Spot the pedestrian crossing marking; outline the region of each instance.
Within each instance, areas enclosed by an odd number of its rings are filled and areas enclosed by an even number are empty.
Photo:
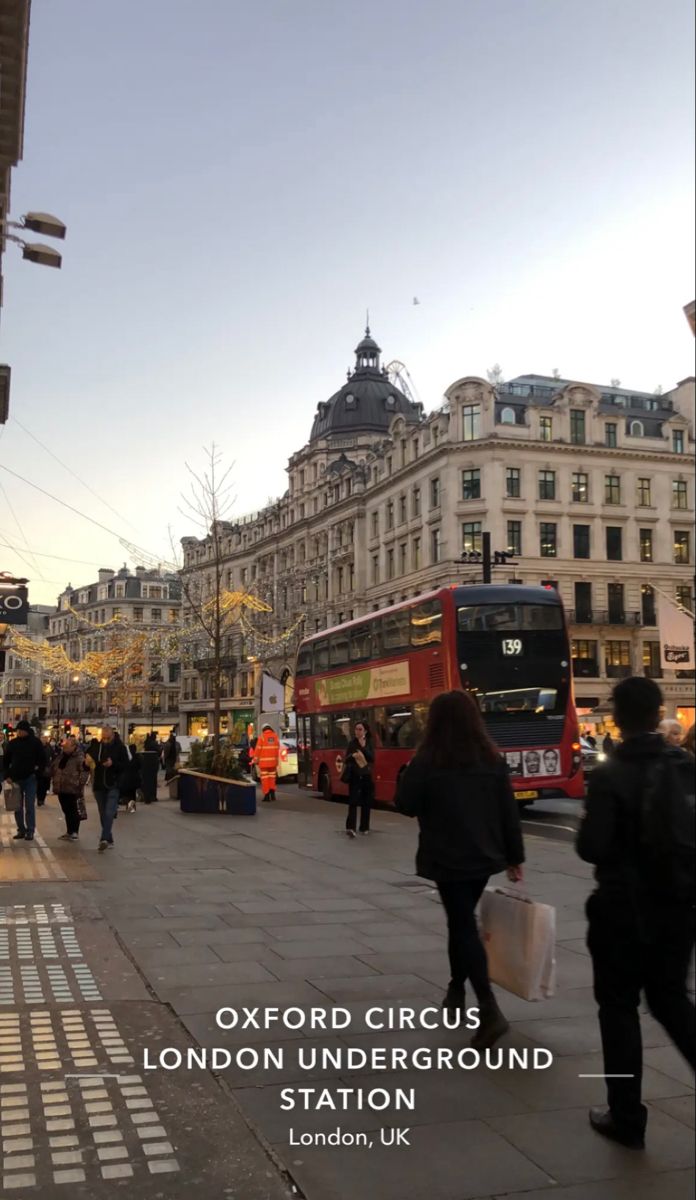
[[[42,833],[37,830],[32,841],[20,840],[15,841],[16,825],[13,813],[1,812],[0,817],[0,884],[42,881],[52,881],[89,880],[97,878],[97,873],[87,862],[78,845],[71,843],[61,843],[59,847],[52,847],[46,841]]]

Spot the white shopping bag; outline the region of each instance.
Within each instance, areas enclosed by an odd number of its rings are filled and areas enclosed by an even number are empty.
[[[533,901],[527,897],[499,889],[486,889],[482,895],[479,912],[482,935],[488,958],[491,981],[525,1000],[537,1000],[553,996],[555,991],[555,908]]]

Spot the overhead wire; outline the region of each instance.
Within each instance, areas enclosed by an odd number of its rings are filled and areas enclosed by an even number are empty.
[[[120,535],[93,517],[65,501],[60,499],[37,484],[16,472],[3,463],[0,463],[0,469],[8,473],[22,482],[33,488],[45,496],[73,513],[83,518],[90,523],[120,541]]]
[[[95,498],[112,512],[118,519],[122,521],[132,529],[136,528],[123,514],[119,512],[102,496],[80,477],[74,469],[63,461],[58,455],[47,446],[14,415],[11,420],[16,425],[62,467]]]
[[[29,554],[33,556],[26,534],[16,513],[6,489],[0,479],[0,490],[4,496],[9,510],[16,524],[22,539]],[[39,564],[34,557],[34,566],[42,581],[44,578]],[[26,562],[28,561],[21,553],[19,556]],[[29,569],[33,569],[28,563]]]

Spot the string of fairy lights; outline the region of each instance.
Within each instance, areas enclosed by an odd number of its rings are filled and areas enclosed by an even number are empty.
[[[213,640],[206,631],[206,620],[219,622],[221,636],[227,636],[235,627],[239,628],[251,652],[280,653],[303,626],[305,614],[301,614],[289,627],[271,635],[257,628],[249,618],[248,613],[272,615],[272,606],[252,593],[224,590],[219,596],[211,595],[200,604],[202,623],[146,628],[120,613],[103,622],[68,605],[64,611],[74,618],[76,627],[62,636],[74,652],[68,653],[64,644],[43,640],[36,640],[15,629],[9,630],[9,649],[22,664],[38,668],[47,679],[57,680],[70,676],[88,685],[104,688],[140,679],[146,665],[179,662],[186,666],[192,666]],[[101,644],[97,650],[92,645],[92,636]],[[86,639],[89,648],[82,654],[82,644]]]

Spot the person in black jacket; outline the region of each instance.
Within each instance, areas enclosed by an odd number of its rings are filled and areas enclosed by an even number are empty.
[[[451,979],[443,1004],[447,1009],[465,1013],[465,982],[469,979],[479,1002],[480,1026],[471,1042],[478,1050],[490,1047],[510,1028],[496,1002],[489,979],[486,952],[478,932],[475,909],[490,876],[505,870],[513,883],[521,880],[524,851],[519,815],[506,766],[488,736],[477,703],[468,692],[454,691],[438,695],[431,704],[423,743],[400,780],[396,803],[398,810],[418,818],[420,833],[416,862],[416,873],[436,882],[447,917]]]
[[[648,1109],[641,1103],[642,1049],[639,1009],[642,988],[649,1008],[692,1067],[696,1066],[696,1012],[687,992],[687,975],[694,944],[694,912],[692,898],[672,896],[667,878],[660,881],[646,866],[646,841],[642,833],[647,780],[667,761],[693,782],[693,764],[685,750],[668,746],[657,730],[662,702],[660,687],[649,678],[633,677],[621,681],[613,692],[614,716],[624,738],[609,762],[595,769],[590,776],[585,811],[575,844],[580,858],[595,865],[596,888],[587,901],[588,945],[592,959],[607,1082],[608,1109],[590,1109],[591,1127],[608,1138],[638,1149],[644,1145]]]
[[[122,782],[129,763],[128,753],[116,731],[110,725],[103,725],[101,742],[94,739],[88,753],[94,764],[94,772],[92,786],[102,825],[100,840],[98,848],[100,853],[113,846],[112,825],[117,814]]]
[[[128,763],[124,771],[121,782],[119,802],[126,807],[128,812],[132,813],[136,811],[137,792],[141,787],[140,757],[135,743],[130,743],[128,747]]]
[[[21,798],[19,806],[15,811],[17,830],[13,840],[33,840],[35,831],[35,805],[37,793],[37,773],[44,770],[46,757],[42,746],[28,721],[22,719],[17,725],[15,737],[8,743],[4,753],[4,774],[20,788]]]
[[[358,807],[360,809],[360,834],[366,836],[370,828],[370,816],[374,792],[372,769],[374,762],[374,755],[369,728],[363,721],[355,724],[353,739],[349,743],[346,752],[343,778],[347,777],[349,792],[349,803],[346,821],[346,834],[355,839]]]

